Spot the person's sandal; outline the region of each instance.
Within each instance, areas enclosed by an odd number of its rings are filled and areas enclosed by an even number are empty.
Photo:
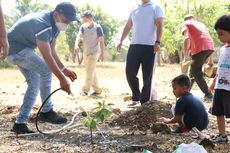
[[[215,143],[227,143],[228,142],[228,138],[227,135],[224,136],[220,134],[217,135],[211,138],[211,141]]]

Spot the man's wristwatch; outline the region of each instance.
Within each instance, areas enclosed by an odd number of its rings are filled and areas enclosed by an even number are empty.
[[[156,41],[154,42],[160,45],[162,43],[160,41]]]

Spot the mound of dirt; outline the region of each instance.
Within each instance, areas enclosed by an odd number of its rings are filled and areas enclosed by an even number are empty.
[[[160,117],[167,117],[171,118],[172,117],[171,108],[172,105],[161,101],[153,101],[155,102],[150,102],[136,108],[129,111],[124,112],[118,116],[113,117],[112,120],[109,125],[112,126],[120,126],[122,129],[122,127],[127,128],[130,130],[135,130],[146,131],[150,129],[154,133],[161,132],[161,130],[164,131],[168,131],[168,126],[163,124],[160,124],[156,123]]]

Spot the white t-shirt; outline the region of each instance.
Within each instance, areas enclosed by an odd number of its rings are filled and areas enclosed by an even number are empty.
[[[230,91],[230,47],[225,47],[225,46],[221,48],[220,52],[220,56],[218,64],[217,77],[215,87],[215,89],[222,89]]]
[[[159,4],[158,4],[154,2],[154,3],[150,1],[150,2],[147,3],[142,5],[143,4],[138,4],[134,6],[134,7],[131,11],[129,18],[132,22],[133,23],[132,34],[131,44],[137,44],[150,45],[154,45],[156,40],[156,32],[157,28],[155,22],[155,20],[159,18],[164,16],[163,10],[162,9]]]

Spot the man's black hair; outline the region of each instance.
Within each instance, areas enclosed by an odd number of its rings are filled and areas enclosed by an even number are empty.
[[[216,21],[215,26],[215,30],[219,29],[230,32],[230,15],[224,15],[222,16]]]
[[[180,86],[185,86],[189,88],[190,88],[191,84],[189,77],[186,75],[182,74],[176,77],[172,80],[172,83],[178,84]]]

